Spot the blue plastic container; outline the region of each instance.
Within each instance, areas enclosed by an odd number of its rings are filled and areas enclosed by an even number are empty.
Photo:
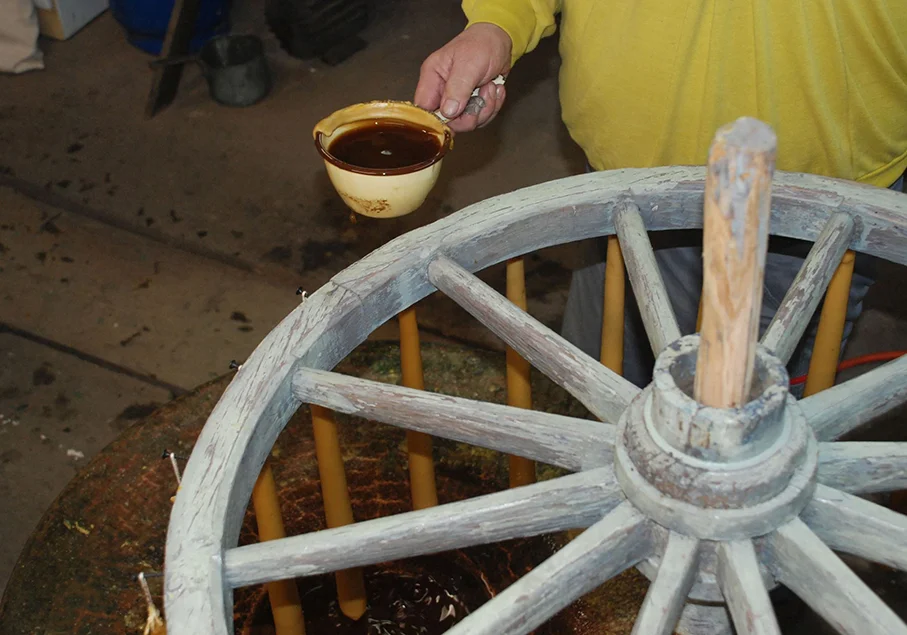
[[[140,49],[155,56],[160,54],[174,5],[174,0],[109,0],[110,10],[114,17],[126,30],[128,42]],[[230,28],[229,20],[230,0],[200,0],[199,12],[194,28],[189,53],[196,53],[208,40],[217,35],[228,33]]]

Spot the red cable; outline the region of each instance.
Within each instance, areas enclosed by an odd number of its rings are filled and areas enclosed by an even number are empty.
[[[838,372],[861,365],[878,362],[885,362],[893,360],[907,354],[907,351],[891,351],[887,352],[873,353],[855,357],[841,362],[837,368]],[[790,385],[796,385],[806,382],[807,375],[791,378]]]

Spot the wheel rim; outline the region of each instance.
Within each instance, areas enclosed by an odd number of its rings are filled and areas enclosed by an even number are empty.
[[[648,231],[701,228],[705,169],[685,167],[613,171],[572,177],[489,199],[395,240],[340,273],[282,321],[247,360],[212,413],[191,455],[173,511],[167,538],[165,599],[168,627],[174,632],[229,633],[232,602],[229,585],[250,582],[240,577],[236,546],[239,527],[255,478],[277,436],[306,393],[297,376],[302,369],[331,370],[376,327],[431,293],[445,273],[467,274],[544,247],[615,233],[614,211],[628,202],[635,204]],[[843,181],[807,175],[776,173],[773,181],[771,234],[815,242],[835,219],[849,219],[854,225],[848,248],[907,265],[907,204],[903,195]],[[609,435],[616,434],[612,426],[599,423],[601,444],[587,444],[591,451],[564,460],[583,472],[568,483],[572,496],[581,489],[591,494],[570,507],[568,521],[617,514],[610,520],[638,540],[621,545],[635,565],[654,554],[649,520],[621,501],[607,472]],[[639,390],[617,376],[581,358],[573,367],[538,368],[579,397],[599,417],[615,423]],[[818,527],[835,514],[869,514],[875,524],[875,548],[890,546],[882,527],[904,532],[904,526],[859,502],[821,485],[803,515]],[[819,478],[823,478],[822,456],[828,456],[824,475],[835,485],[846,485],[881,449],[890,460],[903,461],[902,443],[879,449],[821,444]],[[848,395],[823,393],[802,402],[803,415],[813,423],[820,441],[835,438],[850,429],[840,414]],[[760,548],[805,563],[818,548],[804,523]],[[893,362],[859,384],[893,397],[905,376],[907,365]],[[740,559],[750,565],[754,555],[735,541],[723,557],[729,572]],[[666,548],[681,565],[689,558],[690,544],[665,539]],[[830,527],[822,538],[837,548],[849,547],[848,536]],[[903,567],[902,556],[887,555],[888,559]],[[551,522],[533,531],[553,530]]]

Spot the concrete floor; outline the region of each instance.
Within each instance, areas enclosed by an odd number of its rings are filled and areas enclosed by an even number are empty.
[[[552,40],[512,76],[506,116],[480,133],[460,136],[428,201],[416,214],[392,222],[353,217],[332,190],[311,140],[311,129],[320,118],[351,103],[377,98],[411,99],[422,59],[463,28],[458,1],[422,3],[411,0],[380,2],[373,22],[363,34],[370,46],[337,68],[285,55],[262,21],[262,0],[237,5],[234,31],[262,35],[275,76],[273,94],[253,108],[235,110],[215,105],[197,68],[187,66],[175,104],[149,121],[142,115],[150,84],[149,57],[126,43],[123,31],[107,12],[66,43],[41,40],[48,68],[30,75],[0,77],[0,341],[0,585],[1,592],[23,544],[44,511],[75,472],[128,425],[157,404],[227,371],[229,361],[246,357],[265,334],[297,304],[297,285],[313,292],[330,277],[396,235],[490,196],[579,171],[583,158],[559,124],[555,79],[558,60]],[[529,263],[532,311],[555,326],[566,295],[570,249],[537,254]],[[496,348],[501,344],[443,298],[435,298],[419,311],[426,339],[453,337]],[[501,288],[503,271],[498,267],[482,277]],[[376,337],[394,337],[395,327],[389,323]]]
[[[234,110],[214,104],[197,69],[188,66],[175,104],[150,121],[142,116],[151,78],[146,55],[130,46],[112,16],[104,14],[68,42],[42,42],[48,69],[27,75],[0,77],[0,475],[0,594],[27,535],[71,476],[131,422],[172,397],[227,371],[230,359],[242,360],[265,334],[297,303],[296,286],[314,291],[330,277],[398,233],[449,214],[467,204],[514,189],[582,171],[582,156],[560,123],[556,94],[557,44],[551,39],[517,66],[508,83],[509,102],[495,123],[481,132],[460,136],[426,205],[412,216],[388,222],[352,217],[333,192],[311,141],[311,128],[321,117],[351,103],[378,98],[411,98],[422,59],[463,27],[458,0],[393,0],[377,3],[379,13],[364,35],[370,46],[337,68],[288,57],[264,28],[260,0],[238,5],[234,30],[262,35],[277,80],[272,95],[254,108]],[[901,269],[886,266],[847,355],[903,347],[907,310],[893,288],[904,278]],[[575,250],[565,247],[538,253],[528,261],[530,312],[556,327],[564,302]],[[501,345],[443,298],[432,298],[419,312],[427,337],[463,339],[496,348]],[[498,266],[482,274],[494,287],[503,288],[503,270]],[[394,337],[392,323],[375,336]]]

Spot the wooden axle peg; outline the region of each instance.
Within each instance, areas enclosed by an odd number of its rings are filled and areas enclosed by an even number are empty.
[[[745,117],[718,129],[710,150],[704,201],[702,326],[694,386],[694,398],[708,406],[723,408],[740,406],[748,400],[753,370],[762,297],[770,215],[771,189],[777,142],[775,133],[766,123]]]

